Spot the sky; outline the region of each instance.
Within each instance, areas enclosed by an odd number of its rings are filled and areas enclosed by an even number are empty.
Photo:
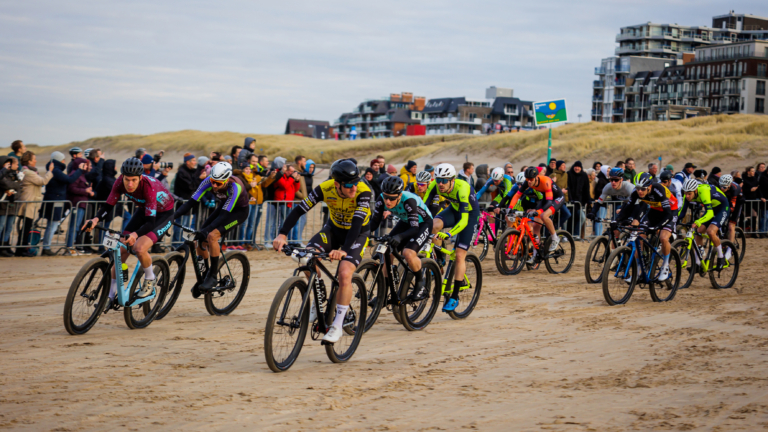
[[[102,136],[131,133],[145,134],[186,129],[283,134],[288,117],[332,121],[363,101],[405,91],[428,98],[459,97],[482,99],[488,86],[514,88],[514,97],[536,101],[565,97],[572,121],[589,121],[594,70],[602,58],[612,56],[619,27],[647,22],[710,25],[712,16],[734,11],[768,16],[765,0],[728,2],[675,0],[576,2],[571,0],[527,1],[291,1],[70,1],[0,0],[0,147],[18,139],[47,146]]]

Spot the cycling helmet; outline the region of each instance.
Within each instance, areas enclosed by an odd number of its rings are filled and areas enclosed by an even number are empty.
[[[644,188],[649,187],[653,183],[651,175],[648,173],[640,173],[636,178],[635,182],[635,186],[639,188]]]
[[[624,173],[624,171],[623,169],[618,167],[613,167],[615,168],[611,168],[609,175],[611,177],[623,177]]]
[[[335,162],[331,168],[331,177],[337,182],[341,184],[347,184],[351,183],[356,184],[360,179],[360,173],[356,164],[352,161],[348,159],[343,159]]]
[[[381,185],[381,189],[382,193],[389,195],[398,195],[402,193],[404,188],[404,184],[403,180],[399,177],[395,176],[389,176],[383,181]]]
[[[637,172],[633,179],[633,182],[636,186],[638,182],[643,174],[646,174],[643,172]]]
[[[720,187],[724,189],[728,189],[733,181],[733,177],[731,175],[727,174],[720,177],[719,183]]]
[[[670,171],[664,170],[666,171],[661,171],[663,172],[659,174],[659,179],[660,181],[664,181],[671,180],[673,176],[673,173]]]
[[[90,154],[93,149],[94,148],[89,148],[84,151],[84,156],[85,158],[89,158]]]
[[[525,170],[525,171],[524,175],[525,179],[532,179],[536,178],[539,174],[539,170],[535,167],[530,167]]]
[[[417,182],[426,183],[430,182],[432,180],[431,173],[427,171],[420,171],[416,176]]]
[[[453,165],[446,163],[442,163],[437,166],[435,170],[435,174],[436,178],[447,178],[451,179],[456,177],[456,171]]]
[[[516,177],[516,181],[517,183],[521,183],[525,182],[526,178],[525,177],[525,173],[521,172],[519,173],[518,173]]]
[[[125,176],[141,176],[144,172],[144,167],[141,161],[138,158],[132,157],[125,160],[122,165],[121,170],[121,174]]]
[[[230,163],[226,162],[220,162],[212,167],[210,174],[211,178],[216,181],[222,182],[227,180],[231,177],[232,173],[232,167]]]
[[[500,167],[496,167],[498,168],[494,168],[491,174],[491,179],[495,181],[499,181],[503,179],[504,175],[504,169]]]
[[[701,183],[700,183],[695,179],[687,179],[684,184],[682,188],[683,192],[689,192],[696,191]]]

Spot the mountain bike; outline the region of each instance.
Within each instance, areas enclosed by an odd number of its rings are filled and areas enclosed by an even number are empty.
[[[653,302],[665,302],[674,299],[680,283],[682,271],[681,260],[675,248],[671,249],[669,257],[669,277],[664,281],[658,281],[663,259],[655,246],[640,234],[654,233],[656,229],[641,226],[623,226],[622,231],[628,234],[626,243],[612,251],[604,267],[601,279],[604,298],[609,305],[624,304],[628,302],[636,286],[643,286],[647,285]],[[658,236],[654,241],[658,245]]]
[[[495,248],[497,243],[497,233],[503,225],[504,219],[497,216],[492,212],[482,211],[479,220],[479,224],[477,233],[470,246],[470,251],[476,254],[481,262],[484,260],[491,245]]]
[[[244,252],[236,250],[222,252],[218,267],[218,281],[215,287],[208,291],[204,291],[198,288],[206,276],[202,271],[204,259],[197,255],[195,239],[199,232],[174,222],[173,225],[178,227],[182,230],[183,244],[173,252],[168,253],[165,257],[169,264],[172,277],[169,290],[170,295],[155,319],[161,319],[167,315],[175,304],[181,292],[185,281],[186,264],[191,257],[196,278],[192,290],[193,296],[202,294],[207,312],[211,315],[228,315],[238,307],[245,295],[250,280],[250,263]]]
[[[452,319],[465,319],[472,313],[478,302],[482,287],[482,269],[480,261],[474,253],[468,252],[465,258],[466,265],[464,279],[464,286],[460,287],[458,305],[454,311],[447,312]],[[453,292],[454,286],[454,275],[456,255],[456,251],[447,249],[442,246],[437,246],[432,242],[427,242],[420,253],[426,257],[432,259],[435,252],[439,251],[448,260],[443,275],[441,289],[441,294],[445,302],[449,300]],[[434,234],[429,237],[434,240]],[[438,264],[439,268],[443,266]]]
[[[333,322],[336,311],[336,295],[339,285],[337,278],[322,264],[321,260],[329,260],[328,254],[312,249],[291,247],[286,245],[282,251],[293,258],[299,265],[293,276],[284,282],[275,295],[268,314],[265,332],[264,348],[267,364],[273,372],[286,371],[293,365],[302,349],[307,332],[311,328],[311,338],[317,340],[328,331]],[[362,338],[366,321],[368,304],[366,286],[360,275],[355,273],[352,277],[352,300],[343,323],[344,334],[339,341],[334,344],[323,342],[328,358],[335,363],[346,362],[353,356]],[[331,280],[332,286],[330,296],[328,296],[321,278],[323,273]],[[314,323],[309,323],[310,307],[315,307],[316,317]]]
[[[535,238],[531,226],[532,222],[543,226],[523,212],[517,211],[513,216],[521,218],[517,229],[507,229],[498,239],[498,246],[495,252],[495,261],[498,271],[503,275],[517,275],[522,269],[524,264],[530,269],[536,268],[543,261],[549,273],[556,274],[563,274],[568,272],[572,266],[575,258],[575,245],[572,235],[564,230],[557,230],[556,235],[561,239],[555,251],[548,251],[553,237],[547,236],[542,247]],[[530,259],[534,248],[537,252],[536,256]]]
[[[703,277],[708,273],[712,287],[716,289],[724,289],[731,288],[737,279],[740,263],[736,245],[727,240],[720,240],[726,261],[722,269],[717,269],[717,252],[710,238],[706,233],[700,235],[707,240],[706,246],[698,247],[694,242],[694,229],[688,229],[686,236],[672,243],[672,248],[679,253],[683,272],[683,279],[680,288],[689,288],[696,273]],[[680,224],[689,228],[694,225],[690,224]]]
[[[121,233],[96,224],[95,228],[106,232],[102,243],[106,250],[101,256],[91,259],[81,268],[75,277],[66,296],[63,316],[65,329],[72,335],[81,335],[86,333],[95,325],[102,313],[107,313],[106,307],[109,295],[112,267],[116,268],[117,290],[116,300],[111,308],[115,310],[123,309],[126,325],[131,329],[145,328],[152,323],[164,301],[169,284],[170,272],[167,261],[162,257],[153,257],[152,264],[157,283],[152,293],[148,297],[138,298],[137,294],[143,285],[144,273],[138,261],[129,279],[127,265],[122,262],[120,249],[127,249],[130,253],[130,248],[120,241]]]
[[[736,226],[735,229],[734,245],[739,261],[739,265],[743,260],[745,255],[746,247],[746,236],[744,230],[740,227]],[[724,230],[721,226],[719,236],[722,239],[728,239],[728,230]]]
[[[608,227],[606,235],[595,237],[591,242],[586,253],[584,269],[586,281],[591,284],[601,283],[602,278],[602,274],[605,264],[612,250],[623,245],[627,235],[621,235],[617,238],[614,233],[614,230]],[[595,224],[604,222],[613,223],[614,221],[607,219],[595,218],[594,222]]]

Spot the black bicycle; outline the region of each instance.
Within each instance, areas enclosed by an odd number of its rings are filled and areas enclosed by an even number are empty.
[[[206,309],[210,315],[228,315],[236,309],[242,300],[247,289],[250,277],[250,264],[248,259],[242,251],[229,251],[222,253],[218,268],[218,282],[215,287],[207,291],[203,291],[199,287],[206,275],[202,271],[203,259],[196,254],[195,238],[198,232],[175,222],[172,224],[182,229],[184,243],[173,252],[168,253],[165,258],[169,265],[172,277],[166,301],[155,319],[162,319],[168,314],[175,304],[182,290],[186,274],[186,263],[191,257],[196,277],[196,281],[192,288],[193,296],[197,297],[202,294]]]
[[[409,331],[421,330],[427,327],[435,315],[439,306],[442,283],[441,270],[433,259],[421,258],[421,275],[428,293],[428,297],[417,301],[409,300],[408,296],[415,290],[415,276],[402,255],[386,241],[387,237],[373,238],[378,243],[374,251],[373,258],[364,260],[355,271],[365,282],[368,300],[368,307],[365,331],[369,330],[379,317],[381,310],[385,307],[396,315],[396,319]],[[399,264],[394,264],[392,257],[393,255]]]
[[[269,311],[265,332],[264,348],[267,364],[274,373],[288,370],[294,363],[300,354],[307,332],[311,325],[311,336],[313,340],[319,339],[330,329],[336,314],[336,294],[339,288],[338,279],[322,264],[321,260],[330,260],[328,254],[314,249],[296,248],[285,245],[282,251],[293,258],[299,265],[293,276],[285,281],[276,293]],[[335,343],[331,344],[323,341],[328,358],[335,363],[346,362],[352,357],[360,343],[365,327],[368,300],[365,284],[359,274],[352,274],[352,300],[343,323],[343,336]],[[321,274],[322,272],[331,280],[331,291],[328,297]],[[309,320],[311,306],[315,308],[316,319],[310,324]],[[298,275],[304,273],[304,277]]]
[[[626,238],[626,233],[623,233],[616,237],[613,229],[609,226],[605,235],[595,237],[590,244],[586,253],[584,269],[586,281],[591,284],[601,283],[602,279],[602,275],[605,264],[612,250],[623,245]],[[595,224],[604,222],[611,223],[615,221],[608,219],[597,218],[593,220]]]

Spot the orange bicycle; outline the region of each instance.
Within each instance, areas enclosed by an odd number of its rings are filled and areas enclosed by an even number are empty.
[[[495,260],[497,268],[502,275],[516,275],[522,270],[524,264],[530,270],[536,270],[543,261],[549,273],[556,274],[566,273],[571,269],[575,256],[575,244],[571,234],[563,230],[557,230],[556,235],[561,239],[554,251],[549,251],[552,237],[548,236],[544,241],[543,248],[536,240],[531,227],[532,223],[541,224],[522,212],[518,211],[511,214],[520,219],[516,226],[512,224],[499,238],[495,252]]]

